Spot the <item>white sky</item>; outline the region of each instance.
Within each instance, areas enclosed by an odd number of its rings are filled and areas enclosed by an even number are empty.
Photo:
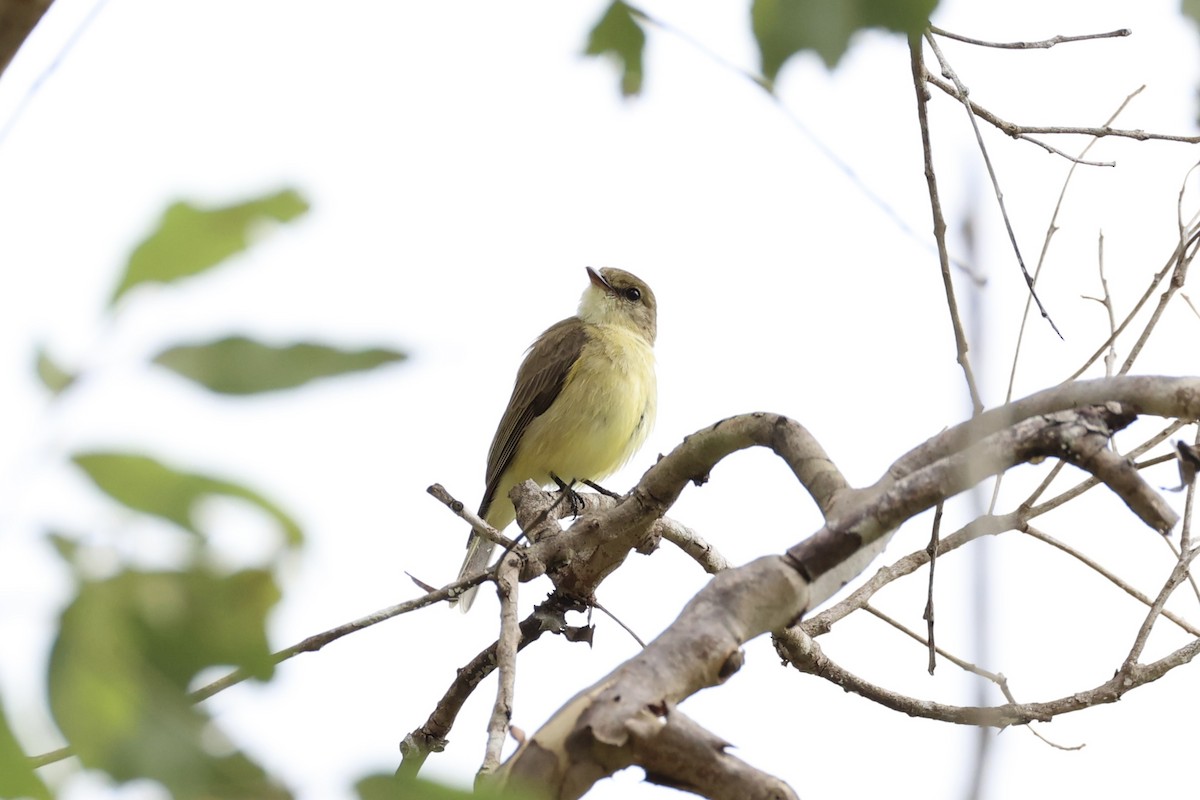
[[[271,627],[277,647],[416,594],[404,571],[439,584],[456,573],[466,531],[423,491],[437,481],[470,505],[477,501],[487,447],[524,348],[546,326],[573,311],[590,265],[623,266],[649,281],[659,297],[660,420],[645,449],[609,486],[627,489],[658,453],[725,415],[756,410],[783,412],[807,424],[854,483],[871,483],[894,457],[968,413],[932,250],[898,230],[764,93],[690,43],[651,29],[644,96],[622,103],[611,65],[578,54],[604,3],[403,3],[163,2],[108,0],[54,69],[46,71],[95,5],[91,0],[59,0],[0,86],[0,308],[0,366],[7,409],[0,430],[0,688],[31,752],[58,746],[39,699],[43,655],[68,585],[41,533],[53,527],[79,532],[148,566],[169,561],[158,527],[130,523],[61,464],[77,448],[120,446],[244,480],[296,513],[310,535]],[[269,688],[239,687],[212,702],[222,726],[306,799],[347,797],[353,777],[396,766],[398,739],[423,721],[459,666],[493,637],[495,601],[486,592],[466,619],[439,608],[392,621],[284,665]],[[1013,40],[1131,28],[1135,36],[1022,53],[943,45],[976,101],[1015,122],[1097,126],[1139,85],[1148,85],[1118,124],[1160,132],[1192,134],[1198,73],[1196,31],[1166,2],[959,2],[938,11],[938,25],[985,39]],[[780,666],[767,641],[752,642],[741,674],[683,705],[755,765],[786,778],[803,797],[960,796],[975,731],[904,717]],[[1107,323],[1096,303],[1096,235],[1104,230],[1107,276],[1120,313],[1129,308],[1173,248],[1176,193],[1198,151],[1191,145],[1107,140],[1090,154],[1119,168],[1079,170],[1058,223],[1042,295],[1066,339],[1032,324],[1017,394],[1063,379],[1097,344]],[[1103,682],[1119,664],[1144,612],[1068,560],[1009,533],[985,549],[995,591],[989,668],[1007,674],[1020,701],[1046,700]],[[1195,716],[1195,667],[1188,667],[1114,705],[1058,719],[1042,732],[1080,752],[1055,751],[1020,729],[997,735],[989,800],[1070,794],[1165,796],[1194,786],[1191,739],[1171,722]],[[923,236],[930,228],[906,49],[897,37],[869,35],[831,76],[812,56],[793,61],[780,78],[782,104]],[[314,211],[227,269],[179,288],[138,292],[110,326],[99,315],[125,256],[172,198],[225,203],[288,184],[302,189]],[[236,331],[281,341],[302,338],[409,349],[407,365],[267,399],[216,400],[142,363],[164,345]],[[988,404],[1000,403],[1024,292],[961,109],[935,95],[933,138],[950,227],[977,213],[985,288],[974,356]],[[818,526],[816,509],[769,454],[734,456],[673,509],[736,563],[784,548]],[[568,697],[634,653],[635,643],[601,618],[593,650],[548,638],[520,658],[514,723],[532,732]],[[946,663],[929,679],[923,652],[871,619],[854,617],[821,643],[846,668],[911,695],[969,704],[973,684]],[[600,600],[646,638],[661,630],[705,580],[701,571],[667,545],[651,559],[636,557],[604,586]],[[1026,261],[1035,261],[1068,164],[988,130],[987,137]],[[1101,501],[1093,518],[1044,522],[1152,594],[1170,569],[1169,553],[1117,503]],[[663,2],[643,6],[734,64],[756,65],[744,2]],[[428,760],[427,775],[467,785],[481,757],[494,680],[464,708],[447,751]],[[970,559],[962,553],[939,563],[939,644],[971,658]],[[1178,304],[1135,372],[1199,373],[1196,317]],[[36,342],[92,377],[63,405],[49,408],[30,370]],[[214,533],[236,563],[261,543],[257,517],[221,506],[213,512]],[[924,577],[882,594],[879,606],[919,627]],[[596,787],[593,798],[670,796],[629,772]],[[104,791],[97,779],[75,778],[65,798],[156,797],[146,786]],[[923,547],[925,519],[905,527],[884,558]],[[527,605],[545,595],[539,584],[525,589]]]

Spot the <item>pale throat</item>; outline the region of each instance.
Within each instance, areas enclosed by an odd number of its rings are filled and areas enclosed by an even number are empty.
[[[582,295],[576,315],[585,323],[610,326],[635,334],[645,341],[646,335],[637,322],[619,302],[614,302],[604,291],[590,286]]]

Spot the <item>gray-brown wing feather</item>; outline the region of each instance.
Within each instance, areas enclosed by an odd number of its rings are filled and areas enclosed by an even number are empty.
[[[489,452],[486,471],[487,485],[479,512],[480,517],[486,516],[499,488],[499,480],[515,456],[517,448],[530,423],[548,409],[561,391],[571,367],[579,357],[586,340],[584,323],[575,316],[558,322],[542,334],[531,347],[518,371],[513,393],[498,427]]]

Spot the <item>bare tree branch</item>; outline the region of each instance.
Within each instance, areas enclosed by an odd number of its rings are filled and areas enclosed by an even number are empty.
[[[1140,141],[1155,140],[1195,144],[1200,142],[1200,136],[1188,136],[1152,133],[1141,130],[1112,128],[1107,126],[1097,127],[1062,126],[1039,126],[1019,125],[1005,120],[972,100],[964,98],[952,84],[930,75],[927,81],[958,101],[968,103],[973,113],[1012,138],[1023,138],[1031,134],[1079,135],[1097,137],[1113,137],[1128,138]]]
[[[1124,28],[1102,33],[1075,35],[1057,35],[1048,39],[1035,41],[995,42],[976,39],[947,31],[936,26],[930,25],[929,29],[932,33],[958,41],[979,46],[1002,49],[1048,49],[1059,44],[1109,38],[1127,37],[1133,33],[1129,30]]]
[[[948,62],[932,34],[926,33],[925,37],[938,61],[943,75],[952,81],[962,102],[985,165],[1011,246],[1030,295],[1033,299],[1043,317],[1054,331],[1062,339],[1062,335],[1036,292],[1035,283],[1026,266],[1007,209],[997,176],[973,110],[971,103],[967,102],[968,91]]]
[[[950,316],[955,342],[957,360],[963,371],[974,412],[982,411],[983,405],[968,354],[969,348],[959,312],[950,271],[948,250],[945,240],[946,225],[941,205],[932,155],[932,146],[928,120],[928,90],[925,83],[931,78],[924,66],[921,51],[921,36],[912,36],[909,43],[912,78],[916,93],[918,117],[924,157],[924,167],[933,218],[933,231],[938,253],[944,293]]]
[[[417,774],[430,753],[443,751],[447,743],[447,737],[462,706],[475,689],[496,667],[498,642],[494,642],[479,653],[467,664],[457,671],[454,681],[439,701],[426,722],[405,736],[400,744],[402,759],[396,774],[403,777],[412,777]],[[544,632],[560,633],[567,629],[565,618],[566,612],[582,610],[583,606],[573,599],[555,595],[539,606],[520,623],[520,637],[517,647],[518,652],[540,638]]]
[[[427,492],[445,505],[458,516],[468,523],[476,534],[508,551],[515,547],[516,543],[503,535],[479,516],[471,511],[460,501],[455,498],[440,484],[433,484],[427,488]]]
[[[345,636],[400,615],[458,596],[466,589],[483,582],[486,576],[480,575],[466,578],[447,585],[441,589],[426,594],[421,597],[390,606],[305,639],[298,643],[272,654],[273,663],[280,663],[304,652],[314,652]],[[246,671],[239,669],[191,693],[190,697],[195,702],[202,701],[253,676]]]
[[[516,555],[510,553],[501,560],[497,574],[497,589],[500,599],[500,635],[496,643],[496,664],[499,676],[496,698],[488,725],[488,733],[485,757],[477,779],[485,779],[498,767],[512,717],[515,688],[516,654],[522,637],[518,623],[517,614],[519,559]]]
[[[1074,558],[1147,607],[1153,607],[1153,600],[1091,558],[1035,527],[1026,525],[1021,528],[1025,534],[1053,547]],[[1200,638],[1200,628],[1168,610],[1162,609],[1162,615],[1186,632],[1195,637]]]
[[[928,700],[911,698],[870,683],[845,670],[825,656],[816,642],[807,636],[799,635],[780,640],[796,650],[786,652],[790,662],[810,665],[804,671],[824,678],[846,690],[908,715],[957,724],[1000,728],[1037,721],[1048,721],[1057,716],[1120,700],[1128,692],[1159,679],[1176,667],[1189,663],[1200,653],[1200,639],[1193,640],[1160,660],[1146,665],[1137,664],[1126,674],[1116,673],[1113,678],[1088,690],[1077,692],[1049,702],[1013,703],[990,707],[955,706]]]
[[[1133,415],[1113,402],[1065,411],[1043,410],[1094,391],[1165,416],[1196,417],[1200,412],[1200,379],[1118,378],[1053,389],[979,417],[934,439],[943,446],[952,442],[960,447],[913,471],[892,471],[868,490],[841,490],[831,495],[824,528],[788,550],[786,557],[768,556],[720,573],[688,603],[677,619],[641,652],[571,700],[498,771],[501,783],[535,781],[561,800],[580,796],[597,780],[626,764],[645,764],[657,747],[648,720],[668,714],[671,707],[700,689],[721,683],[742,664],[741,644],[763,633],[782,630],[802,611],[820,602],[864,568],[902,521],[1016,463],[1049,456],[1068,460],[1098,476],[1152,527],[1162,531],[1173,525],[1176,517],[1130,465],[1114,457],[1105,445],[1113,432],[1132,421]],[[692,437],[648,471],[633,493],[602,517],[580,519],[564,536],[587,522],[592,535],[602,537],[610,525],[630,527],[650,509],[662,513],[689,477],[703,473],[734,444],[753,441],[744,434],[761,428],[759,415],[731,419]],[[947,709],[948,714],[980,724],[1008,724],[1046,718],[1070,709],[1079,698],[1068,698],[1052,708],[1029,704],[993,709]],[[1132,668],[1128,686],[1154,679],[1167,662]],[[1170,663],[1181,663],[1194,657],[1195,649],[1183,648]],[[1114,689],[1106,684],[1092,699],[1108,703]],[[724,437],[718,433],[724,425],[735,426],[744,435]],[[1009,426],[977,438],[1002,418]],[[935,446],[913,452],[938,452]],[[1135,386],[1144,394],[1130,397]]]

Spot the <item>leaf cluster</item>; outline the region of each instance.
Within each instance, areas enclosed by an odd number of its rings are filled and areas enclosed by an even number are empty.
[[[187,550],[171,567],[153,570],[127,563],[97,571],[87,532],[48,535],[74,579],[74,593],[60,617],[48,668],[49,702],[68,749],[42,760],[69,753],[87,768],[100,770],[118,782],[149,778],[160,783],[176,798],[274,798],[291,796],[260,764],[229,742],[191,692],[199,675],[214,667],[234,668],[258,680],[270,679],[276,662],[267,639],[266,620],[282,593],[273,567],[305,540],[301,524],[289,510],[237,477],[215,475],[171,464],[159,454],[118,449],[69,452],[63,468],[79,470],[102,496],[128,513],[121,517],[130,527],[145,519],[157,520],[165,536],[185,535]],[[155,291],[173,291],[233,264],[268,233],[303,218],[310,205],[298,192],[288,189],[216,208],[178,201],[168,207],[152,231],[133,249],[101,314],[108,327],[120,326],[124,310],[132,300],[155,302]],[[228,333],[206,341],[171,344],[149,360],[149,369],[166,369],[201,390],[232,398],[291,390],[316,380],[369,370],[404,360],[406,354],[387,348],[346,349],[315,342],[272,343]],[[254,509],[278,534],[279,545],[266,565],[234,569],[220,566],[199,512],[213,498],[230,499]],[[0,796],[46,798],[51,793],[21,749],[0,705]],[[36,354],[35,371],[51,405],[66,401],[90,375],[60,363],[44,347]]]

